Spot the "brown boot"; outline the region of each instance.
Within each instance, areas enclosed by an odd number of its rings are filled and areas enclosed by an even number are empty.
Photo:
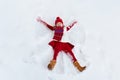
[[[78,63],[78,61],[74,61],[76,62],[73,62],[74,65],[81,73],[84,69],[85,71],[86,66],[83,67],[79,65],[81,64]]]
[[[49,64],[48,65],[48,69],[51,70],[53,69],[56,63],[56,60],[51,60]]]

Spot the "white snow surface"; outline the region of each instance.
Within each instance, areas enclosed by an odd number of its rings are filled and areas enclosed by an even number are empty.
[[[120,26],[120,0],[1,0],[0,3],[0,80],[120,80],[120,68],[119,70],[120,65],[119,61],[120,53]],[[58,57],[57,63],[53,71],[48,71],[47,66],[52,57],[53,53],[52,48],[48,44],[54,34],[42,24],[38,23],[35,19],[39,16],[44,20],[50,24],[54,26],[54,21],[57,16],[60,16],[63,20],[66,26],[70,24],[74,21],[78,21],[78,23],[73,27],[69,33],[71,40],[75,46],[73,50],[79,62],[82,66],[87,65],[86,70],[82,72],[78,72],[76,68],[73,65],[70,58],[65,53],[61,52]]]

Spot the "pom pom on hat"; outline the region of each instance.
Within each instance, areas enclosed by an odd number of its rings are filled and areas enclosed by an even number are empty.
[[[63,25],[63,22],[61,18],[60,17],[56,17],[55,24],[55,25],[59,22],[61,22]]]

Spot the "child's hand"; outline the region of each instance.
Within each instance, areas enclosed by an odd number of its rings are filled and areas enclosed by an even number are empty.
[[[75,21],[70,25],[71,27],[74,26],[75,23],[76,25],[77,21]]]
[[[37,22],[40,22],[41,18],[39,17],[36,18]]]
[[[76,24],[77,22],[78,21],[74,21],[73,24]]]
[[[36,22],[40,22],[44,24],[45,25],[49,25],[39,17],[35,19],[38,21]]]
[[[37,22],[43,22],[39,16],[37,19],[36,17]]]

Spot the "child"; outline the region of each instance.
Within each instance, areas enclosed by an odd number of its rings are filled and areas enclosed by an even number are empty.
[[[80,71],[82,72],[86,67],[87,66],[82,67],[78,62],[74,55],[74,52],[73,54],[72,50],[74,47],[75,46],[68,42],[70,40],[68,40],[66,32],[70,30],[74,25],[74,24],[78,23],[76,21],[71,24],[70,26],[66,27],[65,27],[61,18],[59,17],[56,18],[55,22],[55,26],[52,26],[45,22],[46,21],[41,20],[40,16],[39,18],[38,16],[37,21],[42,23],[51,30],[54,31],[54,35],[52,39],[53,40],[49,42],[49,45],[53,48],[54,52],[53,58],[48,65],[48,69],[51,70],[53,69],[56,63],[57,57],[60,51],[63,51],[67,54],[71,55],[74,66]]]

